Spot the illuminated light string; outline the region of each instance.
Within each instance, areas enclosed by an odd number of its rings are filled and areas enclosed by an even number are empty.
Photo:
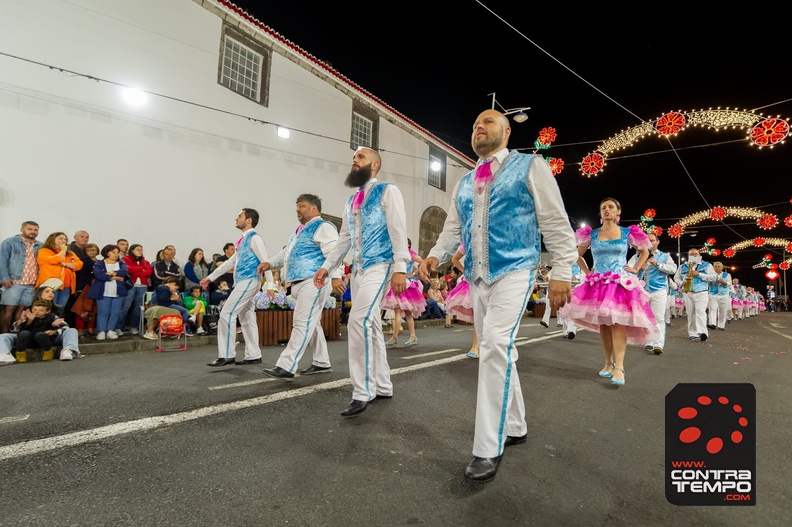
[[[784,143],[789,134],[790,128],[788,120],[780,117],[767,117],[751,111],[725,108],[725,110],[719,109],[697,110],[686,112],[681,110],[669,112],[650,122],[645,122],[623,131],[600,144],[595,150],[584,157],[580,165],[580,170],[583,175],[590,178],[603,172],[608,157],[611,153],[628,148],[647,136],[662,136],[667,138],[676,135],[691,126],[719,130],[723,128],[742,129],[747,130],[747,137],[751,145],[762,148]]]
[[[762,247],[766,246],[777,247],[784,247],[786,252],[792,253],[792,243],[790,240],[778,238],[769,238],[757,237],[750,240],[745,240],[731,246],[723,251],[724,258],[733,258],[739,250],[745,249],[751,247]]]
[[[721,221],[728,217],[736,217],[740,219],[754,219],[761,230],[770,230],[778,225],[778,218],[773,214],[765,212],[755,208],[747,207],[729,207],[717,206],[710,209],[697,212],[683,218],[667,229],[668,235],[673,238],[678,238],[683,234],[686,228],[693,226],[707,220]]]

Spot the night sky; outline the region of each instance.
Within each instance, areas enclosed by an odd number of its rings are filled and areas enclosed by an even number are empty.
[[[606,139],[672,111],[691,112],[720,107],[751,111],[765,117],[792,118],[792,89],[788,87],[789,45],[780,7],[732,11],[720,3],[717,12],[693,13],[689,3],[661,3],[624,13],[599,3],[583,10],[568,5],[554,13],[553,5],[497,1],[337,3],[315,4],[295,12],[292,5],[242,1],[238,4],[271,28],[441,139],[471,157],[470,131],[477,114],[491,106],[493,91],[500,110],[530,105],[528,122],[512,124],[510,147],[530,152],[542,128],[555,127],[557,139],[542,155],[563,160],[565,166],[557,178],[573,226],[596,221],[599,202],[609,196],[622,202],[622,225],[637,223],[648,208],[657,211],[653,224],[664,228],[660,249],[676,254],[678,242],[664,231],[683,217],[717,207],[744,207],[776,215],[778,227],[761,231],[755,219],[725,218],[723,222],[706,220],[687,230],[697,230],[699,235],[681,237],[683,254],[692,245],[701,248],[710,237],[721,251],[734,244],[759,237],[792,240],[792,229],[783,224],[792,213],[792,185],[789,173],[792,151],[790,142],[763,149],[750,145],[747,128],[706,129],[689,127],[668,139],[652,133],[619,151],[608,154],[604,171],[588,179],[580,173],[580,162]],[[736,268],[733,274],[764,292],[764,271],[750,271],[769,252],[778,264],[784,259],[782,246],[742,249],[732,258],[715,257]]]

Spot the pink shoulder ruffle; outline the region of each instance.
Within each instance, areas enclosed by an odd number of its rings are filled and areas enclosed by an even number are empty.
[[[458,247],[457,251],[461,254],[465,255],[465,249],[464,244],[465,243],[461,242]]]
[[[591,244],[591,234],[592,228],[588,225],[579,229],[575,231],[576,245],[580,247],[589,247]]]
[[[651,249],[652,246],[647,234],[637,225],[631,225],[627,228],[630,230],[628,237],[628,243],[634,247],[638,250]]]

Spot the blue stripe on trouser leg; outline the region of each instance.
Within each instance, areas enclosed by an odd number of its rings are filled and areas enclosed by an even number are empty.
[[[516,372],[518,356],[514,342],[532,287],[532,270],[526,270],[505,276],[490,285],[478,280],[470,286],[475,328],[479,338],[479,365],[473,450],[473,456],[491,458],[501,454],[505,435],[522,435],[526,432],[525,413],[525,404],[522,398],[520,379]]]
[[[224,343],[225,352],[219,356],[227,359],[230,358],[230,352],[232,350],[235,358],[236,354],[235,350],[236,330],[235,323],[241,302],[254,283],[258,283],[258,280],[253,279],[243,280],[244,289],[241,284],[236,284],[221,312],[221,320],[225,322],[225,335],[219,335],[218,343]],[[231,302],[229,302],[235,294],[239,295]],[[218,333],[222,332],[223,328],[218,326]],[[226,310],[229,305],[231,305],[230,309]]]
[[[303,334],[293,360],[287,369],[290,373],[294,373],[308,343],[313,335],[314,331],[317,331],[317,325],[314,321],[314,316],[317,310],[323,308],[323,301],[321,306],[319,303],[323,295],[324,288],[316,288],[316,292],[312,300],[308,315],[302,326]],[[297,325],[300,321],[294,320],[292,334],[292,338],[300,329]],[[295,311],[294,316],[297,317],[298,305],[299,299],[295,301]],[[308,285],[315,287],[311,282]],[[287,346],[291,345],[291,338],[290,342]],[[283,350],[285,355],[287,350]]]
[[[378,264],[354,275],[351,283],[352,295],[352,306],[347,324],[350,373],[350,378],[353,389],[353,400],[368,401],[378,393],[390,393],[392,388],[380,318],[381,302],[391,276],[392,264]]]

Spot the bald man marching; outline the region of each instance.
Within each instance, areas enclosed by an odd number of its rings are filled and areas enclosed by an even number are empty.
[[[564,305],[571,298],[571,269],[578,257],[574,236],[557,183],[547,162],[540,155],[524,154],[506,149],[511,130],[507,118],[497,110],[487,110],[480,114],[473,125],[471,144],[479,159],[476,170],[463,177],[455,188],[443,231],[419,270],[424,281],[439,264],[450,260],[461,240],[465,247],[464,274],[470,285],[475,329],[479,337],[479,367],[473,457],[464,472],[465,478],[477,482],[486,482],[495,478],[505,448],[526,443],[528,438],[524,401],[516,365],[519,355],[514,341],[533,286],[533,282],[540,259],[542,238],[551,256],[552,269],[547,294],[548,309]]]

